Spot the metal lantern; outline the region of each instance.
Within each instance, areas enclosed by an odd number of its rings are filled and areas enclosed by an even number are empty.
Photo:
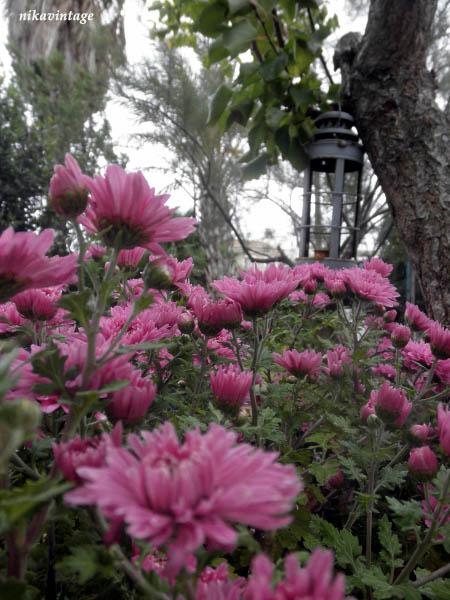
[[[358,224],[362,169],[364,152],[354,125],[354,121],[351,115],[345,112],[334,111],[321,114],[315,121],[316,128],[313,140],[308,146],[309,164],[304,176],[304,192],[302,216],[300,230],[300,262],[322,259],[332,268],[343,267],[356,257],[358,238]]]

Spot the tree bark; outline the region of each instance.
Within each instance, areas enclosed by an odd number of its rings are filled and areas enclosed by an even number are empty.
[[[436,105],[434,76],[427,68],[427,56],[432,37],[432,26],[438,0],[371,0],[367,27],[363,37],[352,34],[343,37],[337,45],[335,56],[335,66],[341,69],[343,81],[343,106],[354,115],[358,130],[370,160],[391,208],[396,226],[417,273],[429,314],[448,325],[450,314],[450,117]]]

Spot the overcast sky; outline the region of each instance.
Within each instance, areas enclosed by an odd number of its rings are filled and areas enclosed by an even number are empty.
[[[138,146],[132,138],[132,134],[141,130],[131,111],[112,98],[107,107],[107,116],[111,125],[112,135],[117,151],[126,153],[129,158],[128,169],[133,170],[144,170],[151,185],[160,191],[173,184],[170,174],[162,171],[167,166],[169,154],[149,144]],[[280,243],[286,252],[294,253],[295,242],[291,232],[292,226],[289,218],[278,208],[268,201],[263,201],[254,206],[243,198],[241,202],[240,223],[244,233],[248,239],[263,239],[265,230],[269,228],[275,231],[275,243]],[[138,65],[152,54],[148,38],[149,23],[156,17],[143,8],[141,0],[126,0],[124,7],[126,46],[127,57],[130,65]],[[365,19],[349,19],[344,8],[345,0],[328,0],[329,12],[338,16],[340,26],[330,39],[331,43],[345,33],[351,31],[364,30]],[[7,41],[7,22],[3,17],[0,21],[0,59],[3,71],[7,73],[10,62],[5,45]],[[191,202],[187,194],[180,190],[172,190],[171,204],[185,211],[191,207]],[[295,189],[291,196],[292,205],[301,211],[301,189]],[[282,189],[278,194],[285,194]],[[0,0],[2,8],[4,0]]]

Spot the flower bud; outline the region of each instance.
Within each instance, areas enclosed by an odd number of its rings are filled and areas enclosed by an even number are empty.
[[[415,448],[411,450],[408,462],[408,466],[412,474],[418,479],[422,481],[427,481],[432,479],[435,475],[438,469],[438,461],[436,455],[429,446],[423,446],[419,448]]]
[[[54,168],[54,174],[51,178],[49,192],[49,205],[56,213],[66,218],[73,218],[83,213],[87,205],[89,192],[86,186],[87,177],[82,173],[77,161],[70,154],[66,154],[65,159],[65,166],[57,165]]]
[[[428,424],[415,424],[410,427],[408,436],[412,444],[416,445],[420,445],[426,443],[428,439],[432,436],[434,432],[432,426]]]
[[[143,274],[143,279],[148,288],[160,290],[167,290],[172,288],[172,281],[170,271],[166,266],[155,261],[150,261],[146,267]]]
[[[193,318],[192,317],[188,312],[184,312],[180,317],[178,321],[178,327],[181,333],[185,334],[189,334],[193,332],[195,327],[195,323]]]
[[[411,330],[406,326],[396,323],[394,323],[391,332],[391,339],[395,347],[401,349],[405,347],[409,341],[411,337]]]

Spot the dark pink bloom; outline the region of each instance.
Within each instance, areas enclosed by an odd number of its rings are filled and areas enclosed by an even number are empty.
[[[184,239],[194,230],[195,220],[191,218],[173,217],[174,209],[169,209],[166,205],[169,195],[156,196],[154,189],[150,188],[142,173],[127,173],[118,165],[107,166],[105,177],[97,176],[87,184],[92,195],[84,216],[80,217],[80,221],[91,233],[100,233],[105,244],[109,246],[119,243],[121,249],[130,249],[139,246],[146,248],[158,254],[163,253],[159,243]]]
[[[54,234],[53,230],[47,229],[38,235],[30,232],[16,232],[10,227],[3,232],[0,237],[0,302],[4,302],[20,292],[33,288],[49,287],[72,282],[75,276],[77,267],[77,255],[72,255],[61,257],[53,257],[49,258],[45,256],[53,241]]]
[[[339,296],[344,295],[347,289],[345,282],[342,276],[335,272],[332,272],[325,275],[324,284],[328,292],[333,296]]]
[[[67,218],[75,217],[81,214],[85,209],[87,204],[89,192],[87,188],[87,183],[90,179],[83,174],[76,160],[69,154],[65,154],[65,166],[57,165],[54,168],[54,174],[51,178],[49,192],[49,205],[55,212]]]
[[[450,457],[450,416],[449,407],[442,404],[439,404],[437,411],[437,430],[441,447],[444,452]]]
[[[343,346],[338,346],[328,351],[326,355],[327,366],[324,370],[327,375],[331,377],[339,377],[343,374],[345,366],[351,364],[351,358],[348,349]]]
[[[13,297],[12,299],[19,313],[26,319],[42,321],[49,321],[55,316],[58,309],[56,303],[61,296],[58,289],[57,293],[51,294],[39,289],[31,289],[20,293]]]
[[[241,371],[237,365],[229,365],[227,366],[221,365],[215,371],[210,372],[210,383],[213,394],[220,404],[234,408],[240,407],[248,398],[253,379],[253,375],[251,371]]]
[[[437,361],[435,373],[438,378],[442,383],[446,385],[450,385],[450,359],[443,360]]]
[[[417,331],[425,332],[428,328],[431,321],[426,314],[421,311],[416,305],[406,302],[405,318],[411,327]]]
[[[308,376],[312,378],[317,378],[320,373],[320,369],[322,361],[322,354],[314,351],[306,350],[302,352],[298,352],[297,350],[286,350],[281,355],[277,353],[272,354],[275,363],[279,365],[295,376],[298,377]]]
[[[361,299],[375,304],[385,308],[391,308],[399,304],[396,300],[399,294],[394,286],[383,276],[378,271],[371,269],[362,269],[356,267],[343,270],[341,274],[346,284],[348,289]]]
[[[146,414],[149,408],[153,404],[156,394],[156,386],[152,381],[141,377],[140,372],[134,369],[129,380],[129,385],[113,393],[111,400],[108,404],[106,410],[109,417],[114,421],[122,420],[128,423],[134,423],[140,421]]]
[[[286,267],[278,267],[274,265],[270,265],[265,271],[259,270],[256,266],[241,274],[242,280],[233,277],[225,277],[221,280],[217,280],[212,284],[219,292],[237,302],[241,305],[245,314],[251,316],[259,316],[267,312],[274,307],[277,303],[286,298],[297,286],[298,281],[291,270]]]
[[[118,255],[117,265],[123,268],[132,270],[136,269],[143,257],[145,253],[145,249],[143,248],[137,247],[132,249],[126,250],[121,250]]]
[[[226,298],[218,301],[206,300],[200,297],[194,297],[190,303],[193,312],[198,321],[199,327],[202,332],[209,335],[217,335],[223,328],[232,329],[238,327],[243,319],[243,315],[241,307],[237,302]]]
[[[383,316],[384,320],[387,322],[394,322],[397,316],[397,311],[393,309],[390,310],[385,312]]]
[[[436,455],[429,446],[422,446],[418,448],[413,448],[410,452],[408,463],[408,466],[411,472],[416,476],[426,480],[428,479],[432,479],[438,470],[438,461]]]
[[[393,343],[396,348],[404,348],[410,340],[411,336],[411,330],[407,326],[396,323],[392,323],[392,327],[390,330],[391,338]]]
[[[434,435],[434,430],[430,424],[415,424],[411,426],[409,431],[410,435],[416,440],[424,443],[430,439]]]
[[[393,269],[393,265],[386,263],[380,258],[375,257],[371,259],[364,262],[363,265],[364,269],[374,271],[378,273],[383,277],[388,277],[391,273]]]
[[[122,439],[122,427],[119,422],[110,434],[106,434],[96,435],[92,437],[81,438],[77,436],[67,442],[62,442],[52,445],[55,461],[64,478],[75,483],[80,484],[82,479],[78,472],[79,467],[99,467],[105,464],[107,446],[120,447]]]
[[[264,555],[257,555],[252,562],[251,575],[244,596],[244,600],[345,600],[345,577],[341,574],[334,576],[333,571],[334,558],[331,551],[318,548],[313,551],[307,563],[302,569],[299,564],[297,557],[293,554],[287,556],[284,561],[285,575],[278,583],[273,584],[274,564]]]
[[[341,486],[344,482],[344,474],[341,468],[339,468],[337,472],[327,480],[326,486],[330,488],[336,488]]]
[[[245,580],[242,578],[229,579],[228,566],[226,563],[222,563],[215,569],[207,566],[202,572],[197,582],[195,600],[241,600],[245,585]]]
[[[367,403],[361,407],[360,412],[360,416],[361,420],[366,421],[370,416],[375,414],[375,408],[377,397],[377,392],[374,390],[370,393],[370,397]]]
[[[403,350],[402,352],[403,360],[403,366],[404,366],[412,371],[416,371],[422,367],[430,367],[433,361],[433,357],[430,345],[422,341],[416,341],[410,340]]]
[[[432,351],[437,358],[445,359],[450,358],[450,330],[444,327],[435,321],[430,321],[430,323],[426,333],[430,343]]]
[[[379,376],[383,377],[387,379],[393,380],[396,378],[397,372],[394,366],[390,364],[380,364],[371,368],[372,373]]]
[[[402,390],[392,387],[389,383],[385,382],[378,391],[376,391],[374,395],[375,401],[375,411],[378,416],[399,427],[404,424],[412,408],[412,404],[408,401],[406,396]]]
[[[152,432],[142,432],[141,436],[133,435],[128,438],[130,449],[108,447],[105,466],[79,469],[77,473],[87,481],[84,486],[67,494],[66,499],[70,504],[97,505],[108,519],[124,519],[129,535],[133,538],[145,540],[157,548],[163,545],[167,547],[168,561],[166,571],[167,575],[176,575],[198,548],[206,542],[211,547],[231,550],[236,543],[237,534],[230,524],[240,523],[260,529],[273,530],[291,522],[288,514],[296,497],[302,488],[294,467],[276,463],[277,454],[265,452],[248,444],[237,444],[235,433],[213,424],[204,435],[197,431],[187,432],[184,443],[180,443],[172,424],[166,423]]]

